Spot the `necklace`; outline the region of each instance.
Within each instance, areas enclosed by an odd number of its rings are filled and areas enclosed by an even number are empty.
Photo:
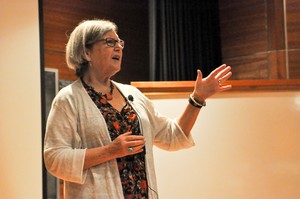
[[[108,99],[108,101],[113,99],[114,84],[113,84],[111,80],[110,82],[110,89],[109,93],[104,94],[100,92],[98,92],[91,86],[86,83],[83,79],[82,77],[81,80],[85,86],[86,87],[87,87],[92,90],[96,93],[102,97],[104,97],[107,101]]]
[[[114,86],[112,82],[110,80],[110,92],[103,95],[102,93],[100,94],[108,100],[112,100],[113,98],[113,94]]]

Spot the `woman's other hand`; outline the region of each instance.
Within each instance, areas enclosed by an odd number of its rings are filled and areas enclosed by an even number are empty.
[[[119,135],[110,145],[112,154],[113,153],[118,157],[124,157],[124,156],[136,154],[142,152],[145,145],[145,140],[143,136],[139,135],[130,135],[133,133],[129,132],[126,132],[126,133]]]

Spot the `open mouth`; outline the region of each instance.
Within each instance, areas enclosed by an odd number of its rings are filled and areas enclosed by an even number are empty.
[[[120,61],[118,60],[120,60],[120,56],[116,55],[112,57],[112,59]]]

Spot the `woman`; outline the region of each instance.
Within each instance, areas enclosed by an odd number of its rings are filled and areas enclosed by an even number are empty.
[[[221,83],[227,80],[231,75],[231,68],[223,65],[213,71],[208,77],[203,79],[199,69],[194,89],[184,112],[176,119],[171,119],[159,114],[151,102],[137,89],[132,86],[118,83],[110,80],[121,68],[122,54],[124,47],[124,41],[119,38],[116,25],[110,21],[102,20],[88,20],[79,24],[71,34],[66,47],[66,58],[68,66],[75,70],[78,80],[61,90],[54,99],[47,123],[44,154],[46,167],[50,173],[64,181],[65,199],[86,198],[104,199],[109,198],[155,198],[157,190],[152,149],[153,145],[166,150],[177,150],[192,147],[194,143],[190,133],[196,119],[206,99],[217,92],[223,91],[231,88],[230,84],[222,87]]]

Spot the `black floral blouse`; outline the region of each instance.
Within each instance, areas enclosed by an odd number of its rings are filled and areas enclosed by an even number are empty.
[[[81,79],[84,87],[89,95],[96,105],[101,112],[107,124],[108,130],[110,134],[111,139],[113,140],[122,134],[131,130],[133,135],[141,135],[138,118],[135,111],[128,102],[126,104],[120,112],[113,107],[102,94],[95,91],[92,87],[88,85]],[[147,199],[148,197],[147,181],[145,167],[145,151],[137,154],[131,155],[117,159],[118,166],[125,199]]]

